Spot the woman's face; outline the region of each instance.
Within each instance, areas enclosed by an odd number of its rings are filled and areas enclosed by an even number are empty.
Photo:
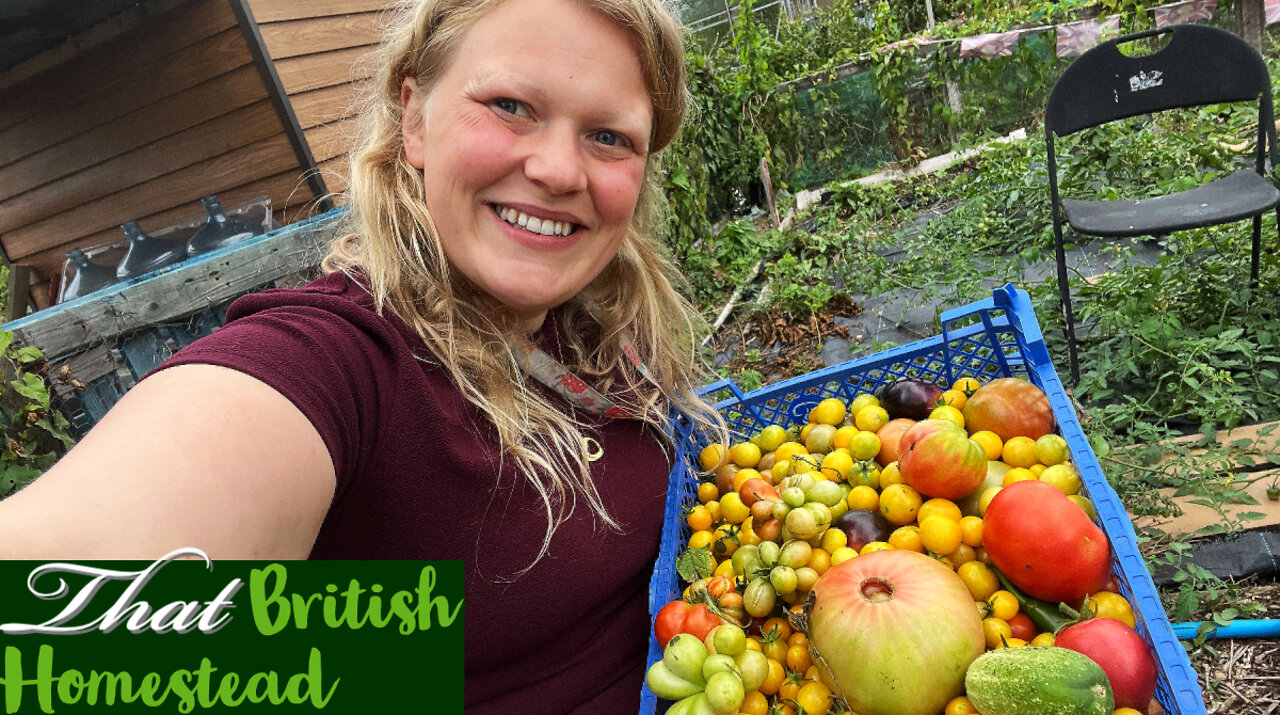
[[[616,253],[631,220],[644,177],[653,112],[631,36],[604,16],[571,0],[509,0],[486,14],[465,33],[448,67],[432,88],[419,88],[414,80],[406,79],[402,91],[404,145],[408,162],[424,171],[425,200],[450,263],[484,292],[515,311],[529,330],[537,330],[549,309],[569,299],[594,279]]]

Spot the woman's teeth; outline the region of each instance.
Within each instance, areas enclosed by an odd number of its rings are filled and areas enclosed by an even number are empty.
[[[497,214],[507,223],[521,227],[530,232],[550,236],[568,236],[576,229],[573,223],[554,221],[531,216],[512,208],[499,206],[495,206]]]

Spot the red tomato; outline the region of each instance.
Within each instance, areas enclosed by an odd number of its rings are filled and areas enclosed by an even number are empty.
[[[1006,621],[1011,629],[1013,637],[1029,642],[1038,634],[1034,624],[1030,617],[1023,613],[1018,613]]]
[[[683,625],[692,606],[680,599],[667,604],[656,614],[654,626],[655,635],[661,647],[665,648],[668,642],[676,635],[681,632]]]
[[[1100,591],[1110,572],[1110,553],[1109,542],[1104,532],[1088,518],[1085,512],[1052,485],[1034,480],[1015,482],[1002,490],[991,500],[983,520],[983,545],[995,566],[1021,589],[1030,595],[1051,602],[1079,603],[1088,593]]]
[[[697,604],[690,609],[681,629],[681,632],[692,634],[700,640],[704,640],[710,631],[723,623],[722,619],[711,612],[705,604]]]
[[[1110,618],[1094,618],[1070,626],[1057,633],[1054,644],[1084,654],[1102,667],[1109,679],[1114,695],[1116,708],[1129,707],[1144,713],[1154,693],[1156,682],[1156,664],[1150,648],[1137,632],[1121,621]]]

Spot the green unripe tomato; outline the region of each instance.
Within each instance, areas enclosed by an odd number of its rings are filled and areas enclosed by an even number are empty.
[[[737,713],[742,705],[745,697],[745,691],[743,683],[739,675],[735,672],[719,672],[709,679],[705,691],[707,703],[716,715],[731,715]]]
[[[769,576],[769,580],[779,595],[785,596],[795,591],[797,586],[797,578],[795,569],[789,566],[780,565],[772,569]]]
[[[769,669],[767,657],[760,651],[748,649],[736,658],[744,689],[747,692],[758,690],[764,682],[767,677]]]
[[[731,624],[725,624],[715,627],[708,636],[713,639],[714,653],[723,654],[735,657],[741,654],[746,648],[746,635],[741,627]]]

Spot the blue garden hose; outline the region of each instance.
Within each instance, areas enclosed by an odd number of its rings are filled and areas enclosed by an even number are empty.
[[[1254,620],[1240,620],[1232,621],[1228,626],[1218,626],[1206,635],[1210,638],[1280,638],[1280,619],[1256,619]],[[1173,623],[1174,634],[1181,640],[1190,640],[1195,638],[1202,622]]]

